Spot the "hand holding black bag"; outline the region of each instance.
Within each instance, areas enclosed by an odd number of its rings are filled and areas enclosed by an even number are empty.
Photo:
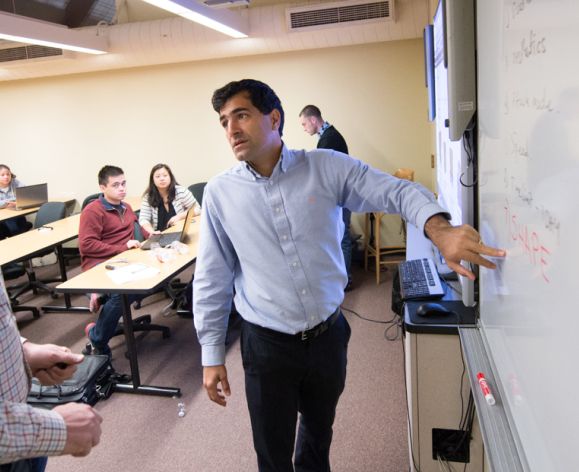
[[[92,406],[97,403],[100,399],[107,398],[112,394],[117,377],[109,359],[107,355],[91,355],[84,357],[83,361],[79,364],[75,373],[70,379],[64,381],[61,385],[47,386],[41,385],[37,378],[33,378],[30,392],[27,401],[31,406],[42,408],[51,409],[59,405],[72,402],[86,403]]]
[[[108,356],[100,355],[84,356],[83,361],[79,364],[73,376],[60,385],[48,386],[41,385],[37,378],[33,378],[30,392],[27,399],[27,403],[34,407],[51,409],[57,406],[72,402],[86,403],[92,406],[102,399],[108,398],[113,392],[115,383],[119,382],[122,376],[115,373]],[[12,463],[0,465],[0,472],[33,472],[43,468],[46,457],[23,459]]]

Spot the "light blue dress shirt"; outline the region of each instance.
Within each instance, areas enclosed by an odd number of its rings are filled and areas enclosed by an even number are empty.
[[[210,180],[205,188],[203,216],[201,220],[200,243],[195,272],[193,306],[195,326],[202,349],[202,365],[207,366],[224,364],[226,330],[235,288],[235,305],[242,317],[249,322],[284,333],[293,334],[313,327],[328,318],[342,302],[347,279],[341,246],[343,233],[342,206],[356,212],[380,211],[401,214],[404,219],[422,228],[429,217],[446,211],[436,204],[431,193],[419,184],[395,178],[346,155],[332,150],[288,150],[284,145],[281,156],[270,177],[263,177],[244,162]]]

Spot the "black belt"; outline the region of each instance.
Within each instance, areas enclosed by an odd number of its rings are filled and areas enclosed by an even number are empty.
[[[327,331],[334,323],[340,313],[340,308],[338,307],[334,313],[324,321],[320,323],[312,328],[295,334],[296,337],[302,341],[307,341],[315,338]]]
[[[290,334],[282,333],[278,331],[263,327],[257,325],[244,320],[244,323],[253,330],[265,333],[270,336],[274,336],[284,340],[295,339],[302,341],[308,341],[313,339],[325,332],[334,324],[341,312],[340,307],[338,307],[335,312],[322,322],[310,329],[294,334]]]

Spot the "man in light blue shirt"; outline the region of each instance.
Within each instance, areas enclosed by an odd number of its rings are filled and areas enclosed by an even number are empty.
[[[211,400],[223,406],[231,392],[225,365],[225,337],[232,299],[243,319],[241,340],[246,392],[259,471],[304,471],[330,472],[329,453],[336,406],[345,384],[349,327],[339,308],[343,298],[347,276],[340,244],[343,233],[342,206],[357,212],[381,211],[401,214],[403,218],[420,227],[438,248],[451,268],[463,275],[474,278],[473,273],[459,265],[462,259],[494,269],[493,264],[480,255],[503,256],[504,252],[481,245],[479,234],[471,226],[452,227],[428,190],[418,184],[395,178],[340,153],[322,149],[307,152],[290,150],[282,143],[284,115],[280,100],[272,89],[262,82],[247,79],[228,84],[214,93],[212,101],[233,152],[240,164],[208,181],[205,191],[199,250],[194,281],[194,320],[202,350],[203,382]],[[297,442],[295,436],[298,413],[300,421]]]

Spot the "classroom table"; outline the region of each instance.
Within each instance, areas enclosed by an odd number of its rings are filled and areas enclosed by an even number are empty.
[[[35,207],[27,209],[21,210],[16,210],[5,208],[0,209],[0,222],[6,220],[20,216],[25,216],[34,213],[38,211],[39,207]]]
[[[80,213],[79,213],[52,223],[45,228],[34,229],[0,241],[0,266],[13,262],[24,260],[37,252],[54,247],[57,251],[60,271],[62,280],[66,281],[67,277],[62,245],[67,242],[77,238],[79,231]],[[70,304],[70,293],[65,293],[65,306],[46,305],[42,307],[43,312],[87,312],[89,307],[75,307]],[[128,197],[126,200],[136,212],[140,207],[141,197]],[[16,213],[10,210],[1,210]]]
[[[134,212],[136,212],[140,210],[142,198],[141,196],[129,196],[131,197],[126,197],[123,201],[129,204]]]
[[[48,227],[44,228],[34,229],[0,241],[0,266],[13,262],[18,262],[26,259],[38,252],[55,247],[57,249],[59,266],[62,280],[66,280],[67,278],[62,246],[65,243],[78,237],[80,214],[77,214],[51,223]],[[70,300],[70,294],[65,294],[65,306],[46,306],[41,309],[46,312],[53,311],[60,311],[83,312],[88,310],[87,307],[72,307]]]
[[[40,206],[21,210],[17,210],[5,208],[0,209],[0,222],[6,220],[20,216],[25,216],[34,213],[38,212]],[[72,198],[57,198],[55,199],[49,199],[49,202],[64,202],[67,206],[76,201]]]
[[[145,279],[128,281],[122,284],[114,283],[108,273],[113,271],[106,268],[107,263],[102,263],[84,272],[56,287],[57,292],[73,294],[94,292],[98,293],[121,294],[123,302],[123,320],[124,334],[127,345],[131,372],[131,383],[117,384],[114,390],[129,393],[136,393],[167,396],[180,396],[180,388],[141,385],[133,328],[129,295],[135,294],[147,295],[156,291],[179,273],[194,263],[198,250],[199,228],[200,217],[198,216],[193,221],[189,228],[187,242],[188,251],[185,255],[173,252],[174,258],[165,262],[160,262],[155,256],[155,252],[138,249],[128,250],[110,259],[112,261],[126,260],[128,264],[143,264],[150,268],[158,269],[158,273]],[[182,225],[178,225],[169,231],[177,231],[181,229]],[[117,268],[120,264],[110,263]]]

